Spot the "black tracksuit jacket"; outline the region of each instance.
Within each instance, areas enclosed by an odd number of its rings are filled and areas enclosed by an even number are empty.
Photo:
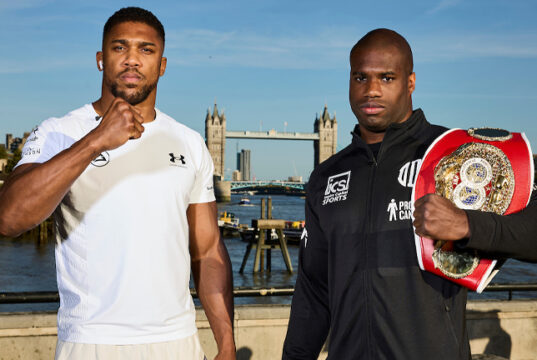
[[[360,138],[356,129],[350,145],[318,166],[312,173],[307,189],[306,210],[306,236],[302,239],[299,258],[299,271],[292,304],[289,327],[283,350],[283,359],[316,359],[329,332],[329,360],[367,359],[452,360],[471,358],[465,318],[467,291],[454,283],[419,269],[416,254],[412,224],[410,199],[417,168],[428,146],[447,129],[427,123],[422,111],[418,109],[403,123],[389,125],[376,159],[369,148]],[[460,244],[464,246],[508,256],[537,259],[537,225],[537,207],[532,205],[518,214],[503,217],[477,211],[467,211],[473,236]]]

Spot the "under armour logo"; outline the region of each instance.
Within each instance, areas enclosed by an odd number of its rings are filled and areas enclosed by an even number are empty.
[[[176,160],[181,162],[184,166],[186,164],[185,159],[183,155],[179,155],[179,157],[177,157],[173,154],[175,153],[169,153],[170,158],[170,162],[175,163],[176,161]]]

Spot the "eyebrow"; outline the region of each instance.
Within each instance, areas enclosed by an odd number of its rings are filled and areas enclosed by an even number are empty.
[[[118,43],[123,45],[127,45],[130,41],[123,39],[114,39],[116,40],[112,40],[111,43]],[[151,46],[156,47],[156,44],[151,42],[144,41],[139,43],[138,42],[138,46],[143,46],[141,47],[147,46]]]

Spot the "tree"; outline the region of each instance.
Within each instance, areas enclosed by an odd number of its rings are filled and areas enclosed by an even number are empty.
[[[11,158],[9,159],[8,160],[5,170],[6,173],[10,173],[21,158],[22,155],[21,150],[17,149],[18,150],[15,150]]]
[[[6,148],[5,150],[5,146],[0,145],[0,159],[6,159],[8,158],[8,154]]]

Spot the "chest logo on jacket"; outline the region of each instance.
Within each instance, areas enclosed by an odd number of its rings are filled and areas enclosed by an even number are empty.
[[[395,199],[391,199],[391,201],[388,205],[387,210],[389,218],[388,221],[408,220],[412,219],[412,205],[411,201],[396,201]]]
[[[400,168],[398,178],[399,183],[403,186],[412,188],[415,184],[417,178],[418,170],[421,164],[422,159],[418,159],[406,163]]]
[[[322,205],[346,200],[348,192],[350,180],[351,170],[346,172],[331,176],[328,178],[327,185],[324,195],[325,195],[323,201]]]

